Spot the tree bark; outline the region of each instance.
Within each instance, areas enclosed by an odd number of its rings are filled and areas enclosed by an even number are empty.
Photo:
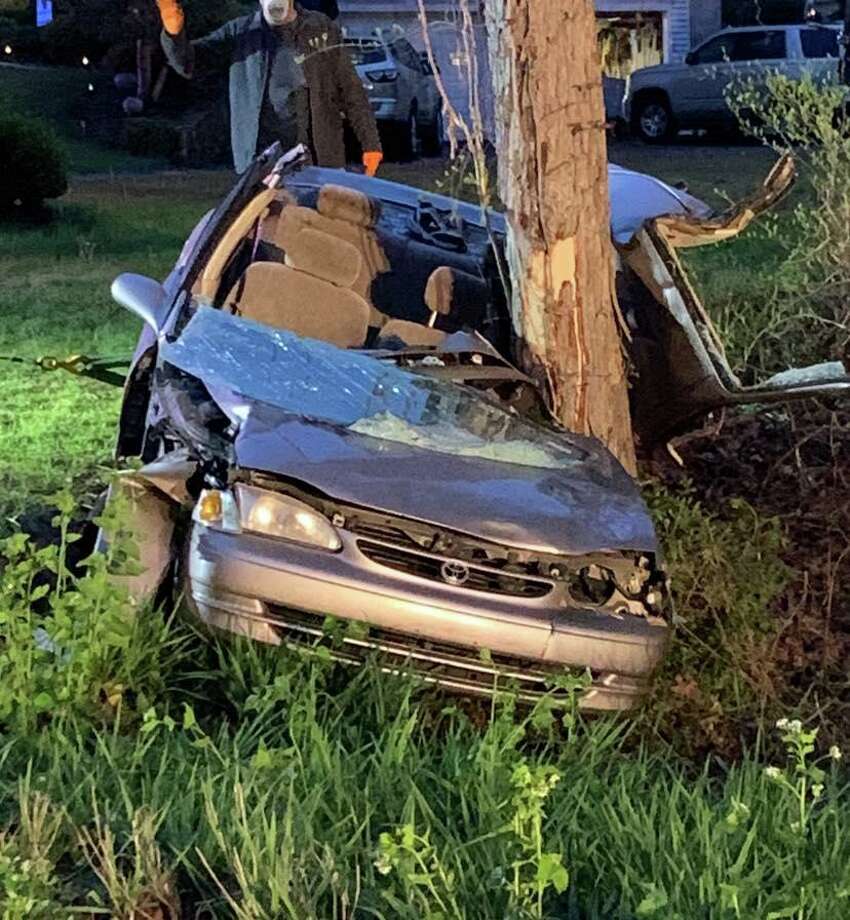
[[[508,256],[512,285],[512,316],[525,370],[549,383],[554,414],[570,430],[599,438],[631,473],[635,470],[635,453],[614,285],[603,95],[594,0],[486,0],[485,6],[496,107],[499,189],[508,217]]]

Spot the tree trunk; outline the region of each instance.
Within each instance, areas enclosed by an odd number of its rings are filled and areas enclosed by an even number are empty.
[[[508,258],[512,283],[512,317],[526,371],[549,383],[554,413],[568,429],[600,438],[631,473],[635,470],[635,455],[614,285],[603,99],[594,0],[485,0],[496,108],[499,189],[509,217]]]

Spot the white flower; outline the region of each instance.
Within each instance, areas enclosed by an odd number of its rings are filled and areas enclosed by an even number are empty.
[[[385,876],[390,874],[393,868],[392,863],[385,854],[380,854],[373,864],[379,873],[380,874]]]
[[[812,796],[814,800],[820,799],[823,793],[824,785],[819,783],[812,786]]]
[[[789,731],[793,733],[798,734],[802,731],[802,724],[800,720],[795,719],[789,722],[787,727]]]
[[[774,766],[767,766],[764,771],[767,778],[772,780],[776,780],[780,778],[783,772],[778,767]]]
[[[789,720],[786,718],[780,718],[776,723],[776,728],[780,730],[785,730],[789,724]]]
[[[832,760],[837,761],[841,760],[843,755],[841,749],[836,745],[830,746],[829,756]]]

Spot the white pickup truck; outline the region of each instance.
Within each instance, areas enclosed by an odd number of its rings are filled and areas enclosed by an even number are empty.
[[[726,89],[734,82],[776,71],[797,79],[810,72],[817,80],[837,72],[841,31],[838,25],[764,26],[727,29],[709,38],[689,53],[683,63],[664,64],[635,71],[629,79],[624,102],[624,117],[634,133],[648,143],[661,143],[671,140],[682,128],[707,128],[734,124],[735,118],[727,103]]]

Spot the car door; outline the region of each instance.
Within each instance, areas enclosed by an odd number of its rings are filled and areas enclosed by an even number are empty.
[[[686,65],[670,87],[670,95],[674,111],[681,120],[698,123],[718,120],[728,112],[725,101],[725,90],[732,77],[733,69],[732,58],[735,42],[735,33],[727,32],[714,36],[689,54],[686,59]]]
[[[406,39],[402,37],[397,37],[389,45],[399,73],[399,93],[400,107],[405,113],[409,112],[415,103],[418,107],[418,100],[419,82],[421,78],[421,69],[419,57],[417,53]],[[404,104],[400,105],[403,98]]]
[[[224,233],[255,195],[264,187],[263,182],[283,152],[277,143],[256,158],[217,207],[203,216],[184,245],[176,264],[163,283],[163,296],[170,306],[163,330],[170,333],[189,301],[190,293],[198,280],[212,252]],[[158,357],[159,335],[146,324],[141,332],[125,385],[120,414],[115,455],[119,459],[144,455],[154,371]]]
[[[800,66],[801,76],[808,72],[817,83],[830,81],[837,77],[840,57],[840,29],[831,26],[816,25],[801,28],[798,33],[800,48]]]
[[[796,30],[780,29],[756,29],[737,32],[731,54],[732,66],[730,78],[725,91],[734,93],[754,84],[763,84],[772,73],[793,77],[797,75],[797,55],[793,47],[796,37]]]

